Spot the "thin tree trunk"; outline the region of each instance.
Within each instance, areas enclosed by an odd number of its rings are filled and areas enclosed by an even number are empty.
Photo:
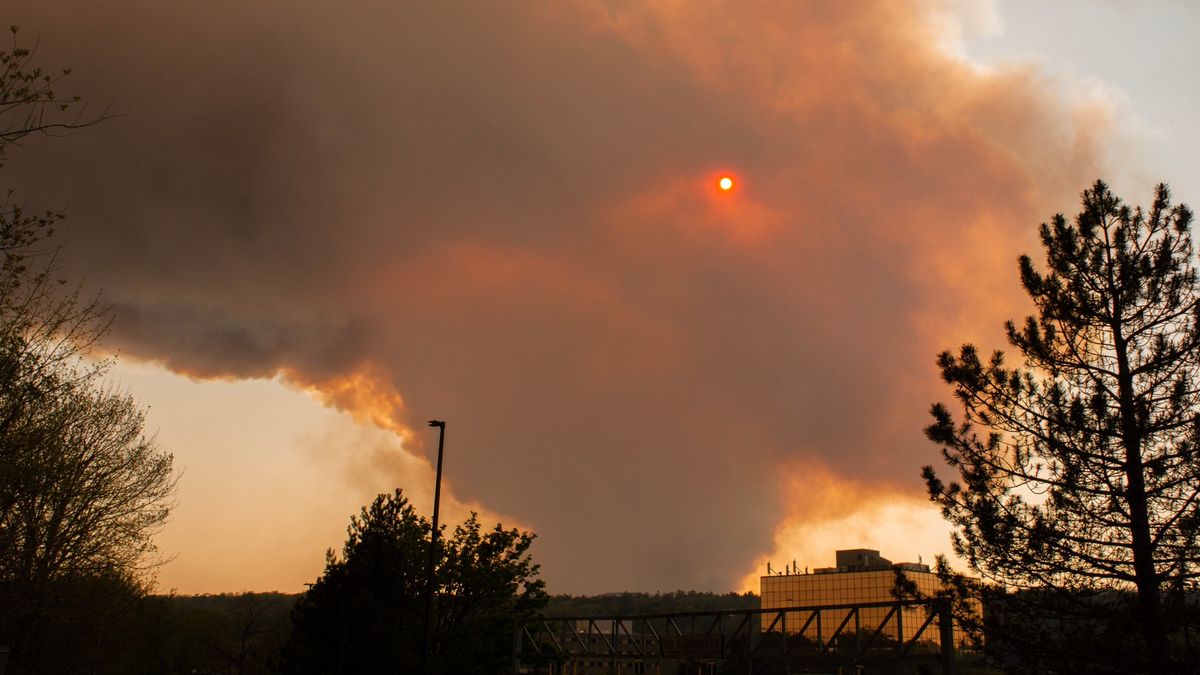
[[[1154,549],[1151,537],[1142,452],[1142,434],[1137,420],[1133,378],[1130,371],[1126,343],[1119,326],[1114,326],[1114,343],[1118,367],[1118,390],[1123,442],[1125,449],[1126,498],[1130,515],[1130,530],[1139,624],[1147,651],[1148,663],[1157,671],[1168,661],[1169,643],[1163,626],[1160,582],[1154,563]]]

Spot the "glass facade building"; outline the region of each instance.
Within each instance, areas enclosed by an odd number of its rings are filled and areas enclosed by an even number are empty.
[[[913,563],[892,563],[870,548],[837,551],[837,566],[801,573],[794,566],[761,577],[761,607],[767,609],[895,602],[894,590],[896,583],[896,570],[901,569],[920,595],[931,595],[941,588],[941,583],[925,564]],[[820,612],[788,612],[780,619],[777,613],[763,613],[761,629],[802,635],[813,640],[828,640],[841,627],[841,635],[876,631],[887,619],[882,635],[892,639],[911,640],[926,621],[929,612],[924,606],[902,608],[899,617],[889,615],[892,607],[864,608],[855,613],[848,610],[824,610]],[[921,639],[937,640],[937,629],[923,633]]]

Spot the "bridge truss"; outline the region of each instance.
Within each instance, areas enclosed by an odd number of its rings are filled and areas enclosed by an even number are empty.
[[[512,673],[600,673],[675,672],[662,666],[679,661],[714,664],[731,660],[746,664],[747,672],[788,672],[795,668],[827,666],[852,673],[881,665],[923,664],[945,675],[953,675],[957,642],[955,627],[948,603],[925,600],[904,600],[887,602],[726,610],[713,610],[646,615],[553,617],[538,619],[515,628]]]

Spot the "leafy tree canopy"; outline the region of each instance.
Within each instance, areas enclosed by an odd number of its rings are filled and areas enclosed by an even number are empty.
[[[0,200],[0,644],[11,647],[10,672],[94,672],[97,663],[121,661],[113,636],[123,620],[131,616],[150,582],[148,573],[157,563],[152,537],[165,522],[173,502],[175,482],[171,456],[144,434],[144,413],[130,396],[114,391],[104,380],[110,361],[85,359],[108,327],[108,315],[95,299],[88,299],[56,278],[56,247],[48,239],[61,213],[30,213],[9,194]],[[33,51],[18,45],[14,26],[11,47],[0,49],[0,167],[11,149],[31,135],[64,133],[90,126],[104,117],[87,119],[73,108],[79,99],[57,95],[54,88],[65,74],[51,76],[32,63]]]
[[[380,495],[352,519],[341,555],[328,551],[325,571],[298,602],[293,614],[293,633],[283,652],[283,670],[294,673],[373,673],[418,672],[421,667],[424,636],[424,599],[431,527],[429,521],[418,515],[399,489],[390,495]],[[528,552],[535,535],[499,525],[485,532],[474,513],[447,538],[440,536],[435,564],[435,590],[431,638],[433,671],[449,673],[497,673],[511,666],[512,632],[517,622],[531,619],[546,603],[543,581],[536,578],[539,571]]]

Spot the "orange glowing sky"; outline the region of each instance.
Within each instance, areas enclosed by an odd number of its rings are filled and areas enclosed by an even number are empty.
[[[428,512],[432,489],[427,418],[447,419],[447,517],[474,511],[539,533],[534,553],[553,592],[752,588],[767,559],[824,567],[837,547],[872,546],[897,561],[948,551],[947,530],[924,500],[918,468],[939,458],[921,434],[930,402],[948,398],[934,371],[934,354],[968,340],[999,347],[1003,320],[1024,312],[1013,261],[1036,246],[1035,226],[1056,211],[1072,211],[1080,189],[1101,175],[1131,201],[1145,201],[1155,180],[1171,181],[1180,200],[1196,203],[1200,185],[1194,117],[1200,86],[1185,71],[1200,55],[1189,34],[1200,16],[1190,3],[1150,3],[915,0],[862,2],[586,0],[536,3],[421,3],[216,0],[196,5],[127,0],[71,6],[16,0],[7,20],[30,28],[46,66],[73,66],[72,91],[124,115],[79,136],[30,143],[3,170],[29,204],[67,210],[63,271],[104,292],[115,313],[108,346],[121,355],[113,377],[150,407],[149,420],[182,472],[175,517],[157,540],[165,558],[158,586],[179,591],[300,590],[320,572],[325,548],[340,545],[349,516],[376,493],[400,487]],[[1109,49],[1116,34],[1163,36],[1132,52]]]

